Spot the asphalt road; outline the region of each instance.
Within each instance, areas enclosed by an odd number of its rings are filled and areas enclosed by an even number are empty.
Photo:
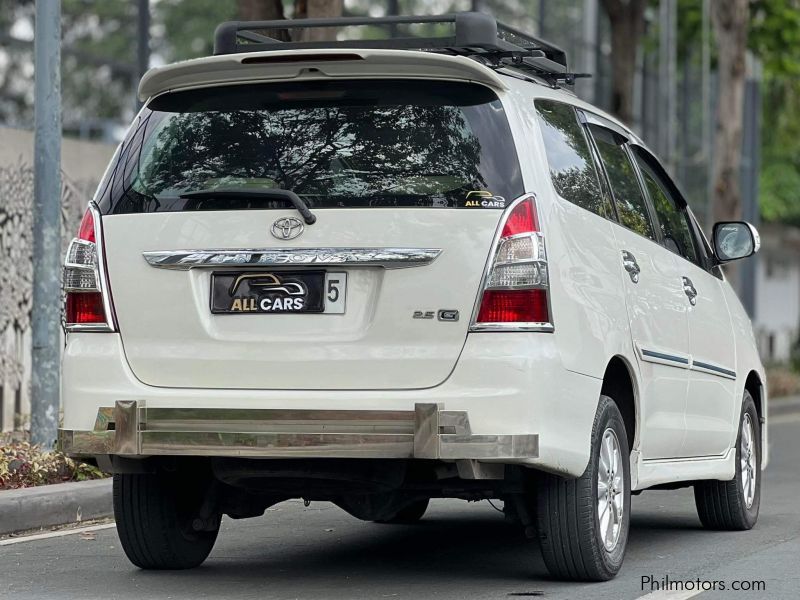
[[[287,502],[271,509],[261,518],[242,521],[225,520],[215,549],[202,568],[181,572],[145,572],[135,569],[125,559],[113,528],[0,546],[0,598],[27,599],[151,599],[172,598],[345,599],[418,598],[467,599],[530,597],[559,598],[639,598],[651,591],[642,587],[642,578],[723,581],[727,591],[702,593],[696,598],[800,598],[800,413],[774,419],[771,428],[771,464],[765,474],[760,521],[751,532],[723,533],[701,529],[690,490],[646,492],[634,499],[632,528],[625,566],[615,581],[601,584],[568,584],[549,580],[538,550],[486,502],[434,501],[425,518],[415,526],[383,525],[359,522],[332,505],[316,503],[307,508],[300,502]],[[764,581],[765,591],[729,591],[735,581]],[[673,593],[649,598],[689,598]]]

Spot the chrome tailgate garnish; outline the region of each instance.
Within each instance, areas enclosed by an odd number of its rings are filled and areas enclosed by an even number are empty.
[[[188,270],[194,268],[214,268],[230,266],[240,268],[257,268],[283,266],[300,266],[304,265],[325,266],[381,267],[391,269],[417,267],[430,264],[442,253],[442,249],[428,248],[386,248],[369,247],[365,248],[281,248],[239,249],[211,249],[156,251],[149,251],[142,253],[145,259],[152,267],[177,270]]]

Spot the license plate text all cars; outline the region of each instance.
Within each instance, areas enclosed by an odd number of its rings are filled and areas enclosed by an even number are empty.
[[[283,271],[245,272],[217,272],[212,274],[210,306],[212,314],[276,314],[299,313],[322,313],[343,314],[345,309],[346,281],[347,274],[343,272],[307,271],[289,272]]]

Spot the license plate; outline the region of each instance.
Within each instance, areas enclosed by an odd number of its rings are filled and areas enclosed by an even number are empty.
[[[288,272],[284,271],[262,271],[212,273],[211,282],[211,312],[215,314],[267,314],[312,313],[341,314],[345,312],[345,303],[347,274],[343,272],[309,271]]]

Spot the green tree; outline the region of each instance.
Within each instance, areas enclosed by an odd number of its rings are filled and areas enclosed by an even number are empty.
[[[19,22],[27,22],[32,27],[34,6],[32,0],[0,0],[0,123],[15,126],[31,126],[33,122],[33,82],[32,78],[33,60],[32,45],[24,40],[16,40],[11,34],[13,26]]]
[[[800,0],[756,0],[751,7],[752,21],[749,43],[751,48],[761,59],[763,66],[762,101],[762,151],[760,181],[760,198],[762,217],[766,220],[800,226]]]
[[[222,22],[239,18],[237,0],[162,0],[153,5],[152,52],[165,62],[173,62],[213,54],[213,33],[216,26]]]
[[[137,2],[110,2],[99,0],[62,0],[62,101],[64,126],[69,127],[81,121],[93,119],[127,120],[131,118],[135,105],[134,89],[135,85]]]
[[[710,12],[718,50],[717,61],[718,89],[715,114],[714,147],[714,163],[712,169],[713,184],[711,201],[714,221],[728,221],[738,219],[741,214],[741,195],[739,181],[741,170],[744,100],[746,77],[746,56],[749,25],[749,0],[711,0]]]
[[[747,47],[762,62],[762,80],[760,203],[762,216],[766,221],[781,222],[800,226],[800,0],[750,0]],[[685,50],[700,39],[702,0],[680,0],[680,49]],[[733,174],[731,181],[735,186],[739,177]],[[731,121],[730,113],[723,116]]]

